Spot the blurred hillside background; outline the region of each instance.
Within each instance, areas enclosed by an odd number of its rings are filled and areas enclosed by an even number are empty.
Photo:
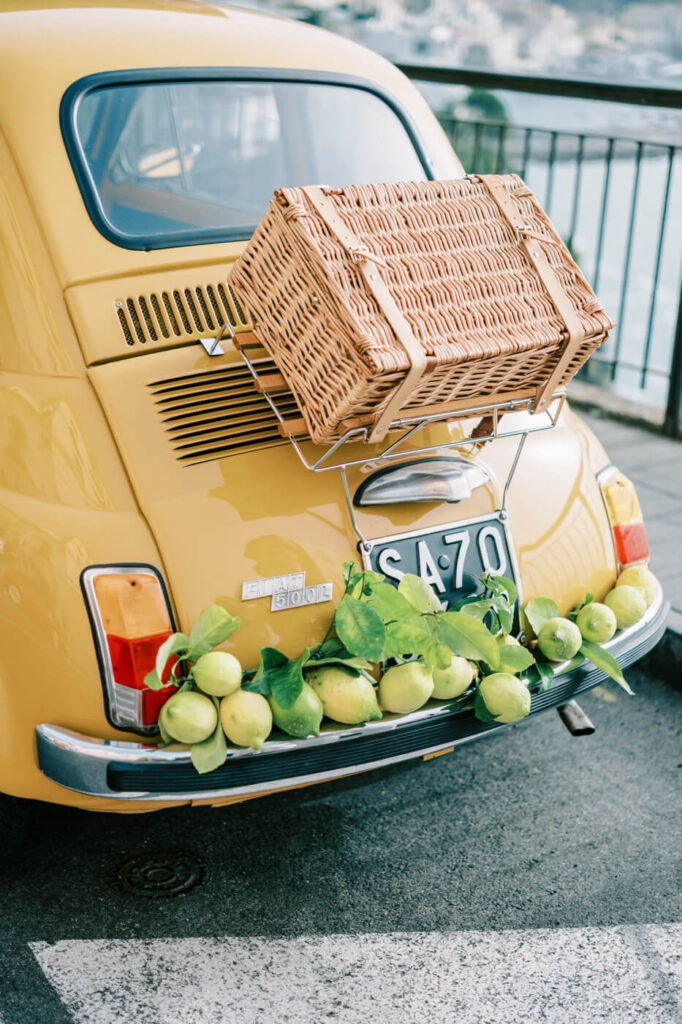
[[[632,85],[657,85],[682,88],[682,0],[649,0],[635,3],[628,0],[240,0],[239,5],[287,16],[334,31],[367,46],[396,63],[422,63],[487,71],[595,79]],[[562,127],[569,127],[622,129],[625,134],[645,132],[647,138],[682,142],[682,115],[679,111],[603,110],[600,104],[574,104],[561,106]],[[505,97],[504,106],[508,116],[551,128],[557,124],[556,101],[527,96]],[[447,90],[425,90],[438,100]]]

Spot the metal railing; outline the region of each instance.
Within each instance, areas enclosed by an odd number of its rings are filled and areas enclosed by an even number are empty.
[[[437,114],[467,172],[496,173],[516,172],[528,181],[617,325],[608,342],[591,358],[581,374],[585,380],[621,394],[627,400],[658,409],[661,429],[672,437],[681,435],[682,401],[682,146],[629,136],[533,127],[500,120],[460,117],[442,111]],[[496,91],[609,102],[663,109],[682,109],[682,90],[522,76],[404,64],[400,68],[411,78],[431,83]]]

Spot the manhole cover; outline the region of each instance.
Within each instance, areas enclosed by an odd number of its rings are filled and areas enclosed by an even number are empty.
[[[143,853],[127,860],[121,865],[116,874],[116,880],[125,890],[135,895],[142,895],[156,898],[173,897],[185,894],[203,882],[206,873],[203,865],[194,858],[180,852]]]

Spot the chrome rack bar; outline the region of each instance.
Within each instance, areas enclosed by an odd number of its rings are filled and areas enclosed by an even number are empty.
[[[402,416],[391,425],[391,433],[402,430],[401,436],[391,442],[381,451],[371,454],[365,452],[359,457],[332,461],[335,454],[346,444],[356,442],[367,443],[371,427],[355,427],[347,431],[316,458],[311,460],[302,447],[303,443],[312,445],[310,439],[299,439],[292,434],[285,434],[305,468],[314,473],[341,469],[345,487],[348,492],[346,470],[354,466],[388,462],[446,450],[480,446],[492,440],[509,437],[519,437],[519,443],[503,489],[502,510],[506,509],[507,495],[528,435],[555,427],[564,405],[565,392],[559,391],[553,397],[553,402],[546,412],[536,414],[537,423],[508,430],[500,429],[501,413],[531,412],[531,399],[482,403],[466,410],[467,417],[492,417],[492,427],[489,433],[480,437],[462,437],[431,445],[403,447],[408,440],[423,429],[452,419],[452,412],[433,413],[426,416]],[[287,421],[272,395],[266,389],[259,389],[280,425],[286,430]],[[255,382],[259,381],[258,360],[251,360],[244,349],[238,349]],[[363,539],[354,521],[356,532]],[[291,394],[283,390],[282,395]],[[351,506],[351,517],[355,518]]]

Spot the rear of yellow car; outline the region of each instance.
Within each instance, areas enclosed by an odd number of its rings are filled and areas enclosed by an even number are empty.
[[[5,195],[0,231],[4,258],[0,352],[0,692],[3,704],[0,788],[9,794],[103,810],[141,811],[186,801],[229,802],[442,751],[500,728],[434,702],[416,713],[343,730],[329,724],[318,739],[295,740],[275,733],[260,753],[232,748],[223,768],[198,777],[185,749],[158,750],[151,739],[162,696],[143,684],[158,645],[176,627],[187,631],[205,607],[217,602],[244,622],[230,645],[245,666],[256,665],[261,647],[272,646],[292,657],[323,638],[342,592],[341,565],[352,557],[396,580],[404,572],[420,572],[446,600],[464,591],[485,569],[514,577],[524,599],[551,595],[565,613],[589,591],[599,598],[612,587],[620,565],[646,561],[648,554],[637,496],[581,421],[566,407],[551,431],[523,412],[504,417],[506,431],[530,431],[511,486],[505,486],[518,449],[516,435],[474,449],[443,447],[463,438],[472,424],[456,422],[429,428],[415,463],[372,464],[373,449],[358,445],[346,492],[338,472],[310,473],[278,431],[276,419],[228,337],[250,325],[227,284],[227,274],[276,185],[459,176],[462,169],[421,97],[389,64],[341,39],[274,19],[197,4],[123,6],[113,3],[71,11],[54,6],[2,14],[1,157]],[[625,665],[654,645],[664,626],[665,606],[660,593],[641,623],[612,640],[612,650]],[[604,678],[596,669],[567,666],[548,691],[533,698],[533,712],[558,705]]]

